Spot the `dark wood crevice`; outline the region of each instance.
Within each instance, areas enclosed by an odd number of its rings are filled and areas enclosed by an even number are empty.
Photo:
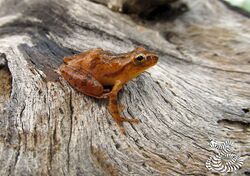
[[[8,62],[6,57],[7,57],[5,53],[0,53],[0,109],[2,109],[5,103],[9,100],[11,92],[12,86],[12,78],[11,73],[8,67]]]

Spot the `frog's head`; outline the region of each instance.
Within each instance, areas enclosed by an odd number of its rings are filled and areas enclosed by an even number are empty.
[[[158,60],[158,56],[154,53],[149,51],[144,48],[140,47],[138,47],[132,52],[131,57],[132,57],[131,59],[134,66],[133,69],[134,72],[140,73],[144,71],[150,67],[154,66],[157,62]]]

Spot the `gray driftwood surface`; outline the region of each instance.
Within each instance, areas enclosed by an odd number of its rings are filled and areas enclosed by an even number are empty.
[[[56,0],[52,1],[42,0],[0,0],[0,109],[0,176],[15,175],[168,175],[211,175],[205,166],[206,159],[215,154],[208,145],[211,138],[220,141],[230,140],[235,143],[241,156],[245,158],[244,164],[237,175],[250,175],[250,117],[249,113],[250,103],[250,19],[232,11],[218,0],[188,0],[189,11],[175,19],[154,21],[147,21],[133,18],[127,15],[110,11],[106,6],[83,0]],[[157,65],[126,85],[120,93],[119,100],[125,107],[123,114],[129,118],[139,118],[141,123],[137,125],[125,124],[127,136],[122,135],[106,108],[107,100],[98,100],[79,93],[69,86],[55,71],[65,57],[92,48],[99,47],[116,52],[126,52],[139,45],[159,53],[160,60]]]

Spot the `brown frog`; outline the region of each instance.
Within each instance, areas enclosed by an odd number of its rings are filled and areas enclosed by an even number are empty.
[[[136,77],[144,71],[157,63],[158,59],[156,54],[145,49],[141,47],[139,47],[128,53],[117,54],[107,51],[100,48],[92,49],[82,53],[68,57],[64,57],[64,64],[61,65],[59,69],[64,79],[68,81],[70,85],[74,87],[77,90],[87,95],[97,98],[109,98],[108,110],[114,119],[121,129],[122,133],[125,133],[123,122],[137,123],[140,121],[137,119],[128,119],[121,116],[119,111],[120,109],[117,102],[117,95],[119,91],[123,86],[126,82]],[[111,87],[111,89],[107,89],[106,87]]]

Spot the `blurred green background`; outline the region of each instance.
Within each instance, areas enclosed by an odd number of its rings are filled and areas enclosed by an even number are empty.
[[[223,0],[229,3],[233,6],[235,6],[241,8],[241,9],[246,11],[250,13],[250,0]]]

